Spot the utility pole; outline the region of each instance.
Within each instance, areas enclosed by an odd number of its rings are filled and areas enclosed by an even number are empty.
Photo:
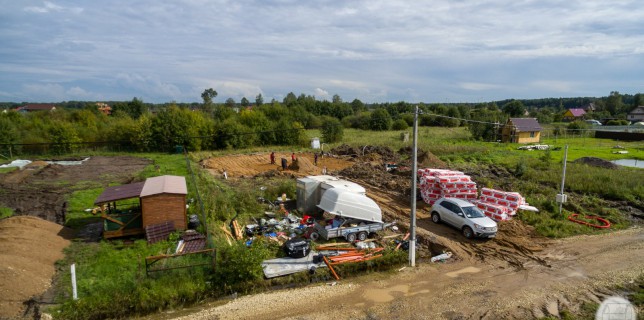
[[[417,168],[417,146],[418,124],[418,105],[416,105],[414,114],[413,135],[412,162],[413,163],[412,168],[411,195],[411,214],[410,231],[411,235],[409,245],[409,261],[411,267],[415,267],[415,262],[416,260],[415,255],[416,247],[415,249],[416,241],[416,202]]]
[[[566,169],[567,159],[568,145],[565,145],[563,163],[563,169],[561,186],[560,193],[557,195],[556,200],[559,204],[559,213],[561,216],[562,212],[562,209],[563,203],[567,201],[567,197],[564,193],[564,185],[565,181]]]

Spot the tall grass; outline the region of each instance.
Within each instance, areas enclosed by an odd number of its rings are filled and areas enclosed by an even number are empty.
[[[13,209],[5,207],[0,206],[0,219],[6,218],[12,216],[14,213]]]

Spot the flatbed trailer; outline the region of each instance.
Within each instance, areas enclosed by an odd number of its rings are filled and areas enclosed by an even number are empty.
[[[332,228],[327,228],[315,221],[311,231],[309,234],[309,239],[315,241],[321,238],[327,240],[334,238],[345,238],[348,242],[352,243],[356,241],[363,241],[367,239],[370,234],[383,230],[386,228],[395,224],[395,222],[388,223],[372,222],[360,221],[356,223],[356,221],[345,220],[338,227]]]

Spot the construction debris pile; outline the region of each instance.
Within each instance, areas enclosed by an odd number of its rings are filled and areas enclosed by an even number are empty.
[[[466,175],[462,172],[443,169],[426,168],[424,169],[418,169],[419,183],[420,191],[423,201],[431,205],[441,198],[459,198],[473,203],[487,216],[495,220],[500,221],[508,220],[515,216],[519,208],[528,206],[524,198],[518,192],[508,192],[487,188],[482,188],[480,197],[479,197],[476,183],[472,181],[470,176]]]

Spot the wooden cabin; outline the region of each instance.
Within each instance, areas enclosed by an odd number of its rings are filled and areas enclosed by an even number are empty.
[[[144,234],[146,227],[171,221],[175,230],[185,230],[187,226],[186,205],[187,185],[184,177],[166,175],[150,178],[144,182],[108,187],[103,192],[95,201],[95,205],[99,207],[103,221],[103,238],[111,238]]]
[[[502,128],[501,138],[502,142],[521,143],[536,143],[540,142],[540,136],[542,128],[536,119],[537,118],[510,118]]]

